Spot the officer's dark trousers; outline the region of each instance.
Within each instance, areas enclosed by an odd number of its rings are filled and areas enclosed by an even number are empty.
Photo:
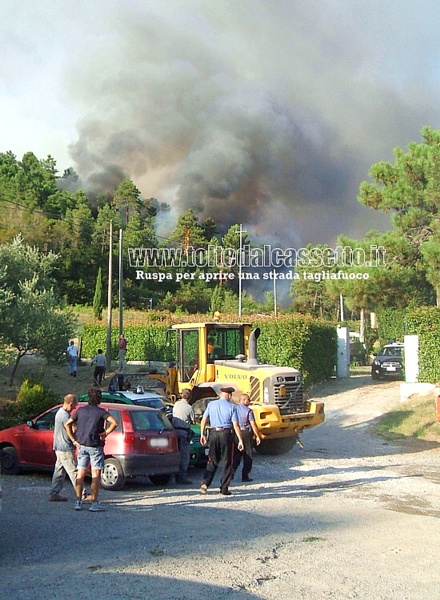
[[[221,461],[223,466],[220,487],[221,490],[227,490],[232,477],[232,466],[233,444],[232,430],[215,431],[215,429],[211,429],[209,435],[209,449],[208,462],[204,474],[202,482],[206,483],[209,488]]]
[[[251,472],[253,460],[252,458],[253,454],[253,438],[251,429],[241,430],[244,448],[243,451],[239,451],[237,447],[238,443],[238,438],[234,435],[233,464],[233,475],[239,467],[242,458],[243,459],[242,476],[243,479],[247,478]]]

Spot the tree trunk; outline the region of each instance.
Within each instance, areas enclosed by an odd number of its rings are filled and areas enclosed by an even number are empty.
[[[9,382],[9,385],[12,386],[19,363],[22,357],[23,356],[27,353],[25,352],[23,352],[23,353],[19,351],[12,370]]]
[[[361,343],[365,343],[365,309],[361,307],[360,314],[360,335],[359,339]]]

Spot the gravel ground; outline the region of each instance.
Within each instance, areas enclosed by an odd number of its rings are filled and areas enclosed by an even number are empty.
[[[325,398],[327,422],[303,435],[304,450],[298,447],[282,457],[255,456],[252,484],[233,484],[231,498],[218,494],[218,476],[206,497],[198,493],[201,472],[193,471],[194,486],[153,487],[146,481],[136,481],[120,492],[102,492],[106,513],[73,512],[73,489],[66,482],[70,503],[48,503],[49,474],[26,474],[2,477],[4,497],[0,523],[0,593],[9,600],[137,598],[167,600],[183,600],[203,597],[211,600],[259,598],[264,599],[416,599],[440,598],[439,550],[440,484],[438,444],[424,442],[390,444],[372,436],[368,428],[372,421],[399,401],[399,382],[374,383],[366,376],[331,381],[315,393]]]

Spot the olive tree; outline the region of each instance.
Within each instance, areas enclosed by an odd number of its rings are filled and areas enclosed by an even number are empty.
[[[0,274],[0,319],[2,323],[0,334],[3,361],[7,355],[15,357],[9,384],[12,385],[21,358],[27,354],[38,353],[51,361],[59,360],[63,356],[69,338],[73,336],[76,326],[75,319],[71,313],[61,308],[60,302],[54,289],[55,281],[53,276],[58,256],[51,253],[44,254],[37,249],[25,244],[21,238],[17,237],[12,242],[0,246],[0,263],[2,267]]]

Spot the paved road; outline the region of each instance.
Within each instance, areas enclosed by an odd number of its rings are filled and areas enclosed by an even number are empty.
[[[399,383],[372,383],[368,377],[334,381],[315,393],[325,397],[327,422],[304,435],[305,449],[296,448],[282,457],[256,456],[253,484],[235,484],[232,497],[221,496],[215,486],[205,497],[198,494],[198,486],[157,488],[144,481],[135,482],[120,492],[103,492],[106,513],[73,512],[73,490],[65,485],[71,500],[68,504],[46,502],[50,476],[34,474],[3,478],[4,499],[0,523],[0,593],[9,600],[134,598],[167,600],[222,599],[355,599],[414,600],[440,597],[439,550],[440,482],[438,467],[440,457],[437,445],[420,443],[401,446],[386,443],[370,435],[369,426],[378,415],[399,400]],[[193,479],[197,485],[201,472],[193,472]]]

